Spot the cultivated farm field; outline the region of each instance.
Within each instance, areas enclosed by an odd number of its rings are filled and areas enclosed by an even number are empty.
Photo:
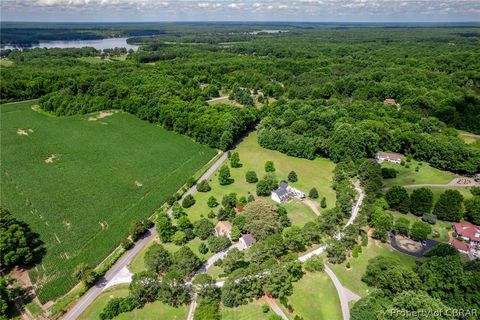
[[[108,112],[59,118],[40,112],[34,107],[36,101],[1,105],[1,205],[11,211],[16,217],[29,223],[34,231],[39,233],[47,248],[47,253],[42,262],[29,272],[41,302],[53,300],[65,293],[76,283],[71,274],[77,264],[84,262],[94,267],[110,253],[128,233],[128,228],[133,220],[149,216],[190,177],[216,154],[215,150],[199,144],[184,136],[173,133],[123,112]]]

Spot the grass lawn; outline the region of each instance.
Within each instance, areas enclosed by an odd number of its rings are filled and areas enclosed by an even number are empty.
[[[395,168],[398,172],[397,177],[393,179],[385,179],[384,181],[387,186],[401,185],[424,184],[445,184],[449,183],[452,179],[456,177],[454,174],[449,172],[440,170],[432,167],[426,162],[422,162],[420,166],[418,161],[413,160],[409,163],[405,163],[410,165],[410,167],[403,166],[386,162],[382,163],[382,167],[389,168]],[[417,173],[414,169],[419,165],[419,170]]]
[[[434,204],[440,197],[440,195],[449,189],[457,190],[459,192],[463,195],[464,199],[467,199],[473,197],[473,196],[470,191],[470,188],[466,187],[467,188],[459,187],[454,188],[444,187],[427,187],[433,192],[434,198]],[[414,187],[410,188],[407,188],[407,191],[410,193],[416,188]]]
[[[262,305],[267,304],[262,300],[256,300],[248,304],[233,308],[229,308],[221,306],[220,312],[222,320],[249,320],[253,319],[258,320],[265,320],[275,313],[271,310],[267,313],[263,313],[262,309]]]
[[[302,226],[307,222],[315,220],[317,216],[310,208],[299,200],[294,199],[284,204],[285,208],[287,209],[288,215],[293,225],[297,225]]]
[[[155,240],[148,245],[143,248],[134,258],[128,267],[132,273],[137,273],[145,270],[144,257],[147,251],[151,244],[155,243],[159,243],[158,237],[155,237]],[[198,250],[199,244],[203,242],[207,245],[206,241],[202,241],[198,237],[192,240],[186,244],[199,258],[206,260],[213,254],[210,251],[205,254],[201,254]],[[165,243],[167,244],[162,243],[163,246],[172,253],[179,250],[182,247],[176,245],[172,243]]]
[[[218,266],[213,266],[209,268],[206,273],[210,275],[216,280],[222,279],[224,279],[219,276],[224,273],[222,268]]]
[[[14,62],[8,59],[0,59],[0,67],[7,67],[13,65]]]
[[[459,134],[459,136],[465,143],[470,144],[471,144],[479,140],[480,140],[480,135],[477,135],[466,131],[460,130],[458,130]]]
[[[126,297],[128,294],[128,285],[118,285],[110,288],[104,291],[98,296],[78,318],[80,320],[99,319],[99,315],[103,309],[112,298],[122,297]]]
[[[291,318],[298,314],[306,320],[326,319],[331,320],[339,320],[343,319],[338,294],[333,283],[326,273],[320,272],[312,273],[308,272],[303,276],[301,280],[294,284],[294,288],[293,295],[289,297],[289,303],[294,307],[294,312]],[[284,310],[287,315],[288,311]]]
[[[176,308],[160,302],[161,301],[157,301],[146,305],[141,309],[135,309],[132,311],[127,313],[123,313],[114,318],[116,320],[149,320],[153,319],[178,320],[183,320],[187,318],[189,305],[184,305]]]
[[[29,273],[41,302],[57,299],[73,287],[76,281],[72,276],[73,268],[83,262],[94,267],[110,253],[128,233],[129,226],[133,220],[149,216],[190,177],[216,154],[215,150],[199,144],[186,137],[166,130],[126,113],[102,113],[64,117],[47,116],[31,109],[36,101],[1,105],[1,171],[2,191],[0,196],[1,206],[10,210],[14,216],[28,223],[45,243],[47,252],[41,263]]]
[[[429,239],[431,239],[442,242],[448,242],[449,238],[448,231],[451,230],[452,224],[451,222],[437,220],[436,224],[432,225],[432,229],[433,231],[437,231],[440,235],[440,237],[436,238],[432,237],[432,235],[429,236]],[[388,211],[394,216],[395,220],[401,217],[406,218],[411,222],[410,226],[416,221],[421,221],[421,217],[418,217],[410,213],[406,214],[394,211]]]
[[[233,100],[229,100],[228,96],[224,96],[226,97],[221,97],[215,100],[211,101],[209,99],[208,103],[209,105],[224,104],[230,105],[232,106],[243,107],[243,105]]]
[[[390,245],[370,238],[367,247],[362,247],[362,253],[356,258],[351,258],[346,261],[350,261],[351,269],[347,270],[345,266],[346,262],[339,264],[328,264],[340,281],[342,285],[362,297],[365,297],[368,293],[368,287],[361,279],[366,270],[369,260],[379,255],[397,258],[402,264],[414,266],[415,258],[398,252],[392,249]]]
[[[330,208],[335,205],[335,195],[334,191],[331,187],[331,182],[333,174],[334,163],[328,159],[320,158],[313,160],[302,159],[288,156],[277,151],[268,150],[259,146],[257,142],[257,133],[253,132],[243,140],[237,147],[242,165],[242,168],[230,168],[231,174],[234,181],[232,184],[225,186],[220,186],[218,182],[217,172],[211,176],[209,182],[212,189],[210,192],[202,193],[198,193],[194,196],[197,204],[185,210],[192,221],[198,220],[202,216],[207,217],[208,212],[212,209],[207,206],[207,199],[213,195],[220,203],[223,195],[233,192],[237,193],[237,196],[246,196],[250,193],[256,196],[255,184],[250,184],[245,181],[245,173],[250,170],[254,170],[260,179],[265,175],[264,165],[267,160],[273,161],[276,169],[275,174],[279,180],[286,180],[289,172],[293,170],[296,171],[299,181],[291,184],[307,194],[312,187],[316,187],[320,195],[317,204],[324,195],[327,201],[327,207]],[[306,222],[315,218],[315,214],[305,205],[295,201],[286,204],[289,216],[294,223],[303,225]],[[216,214],[218,207],[213,209]]]

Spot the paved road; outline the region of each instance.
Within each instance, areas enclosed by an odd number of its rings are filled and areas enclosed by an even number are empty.
[[[65,320],[72,320],[77,319],[80,315],[98,296],[110,281],[125,267],[130,263],[133,259],[153,238],[156,234],[156,230],[153,226],[143,238],[136,243],[134,247],[125,253],[106,274],[106,275],[84,294],[72,309],[70,309],[64,317]],[[198,181],[207,179],[224,163],[228,155],[225,151],[201,177]],[[186,195],[191,194],[193,195],[196,191],[196,185],[193,185],[183,196],[180,202],[184,199]],[[169,214],[171,214],[171,210],[169,210]]]
[[[108,282],[112,280],[123,268],[127,266],[140,251],[147,244],[152,240],[156,233],[155,228],[150,228],[147,232],[134,246],[133,248],[126,252],[102,278],[91,288],[83,295],[77,303],[64,317],[65,320],[72,320],[77,319],[80,315],[98,296],[106,286]]]

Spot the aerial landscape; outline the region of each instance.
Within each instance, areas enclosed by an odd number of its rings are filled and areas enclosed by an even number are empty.
[[[59,0],[19,1],[1,1],[0,50],[0,319],[54,319],[321,320],[480,319],[480,2],[467,0],[412,1],[342,0],[308,1],[195,1]]]

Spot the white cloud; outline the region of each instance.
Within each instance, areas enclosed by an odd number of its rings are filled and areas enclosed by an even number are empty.
[[[300,21],[307,20],[325,21],[342,14],[342,21],[398,21],[439,20],[438,15],[443,14],[441,19],[453,21],[480,21],[480,1],[476,0],[227,0],[178,0],[172,1],[150,0],[0,0],[0,5],[2,12],[2,20],[36,20],[99,21],[114,20],[118,21],[187,20],[264,20]]]

